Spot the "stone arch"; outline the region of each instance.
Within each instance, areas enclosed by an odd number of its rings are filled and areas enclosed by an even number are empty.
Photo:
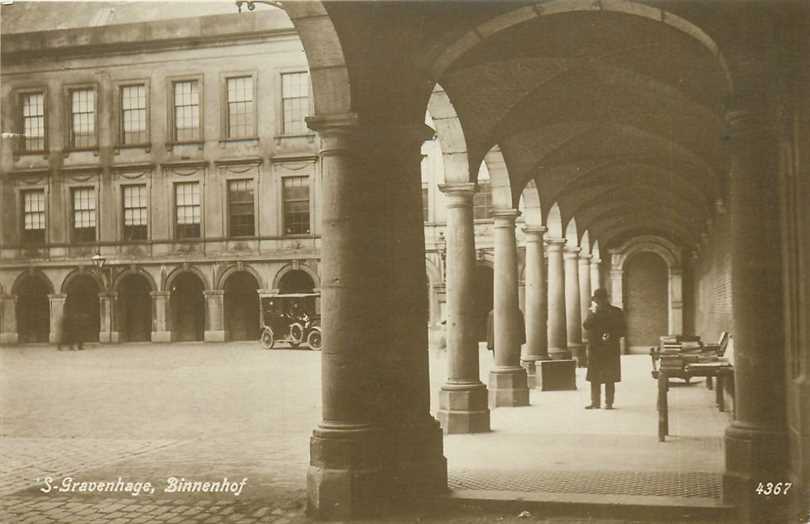
[[[627,263],[634,255],[644,252],[654,253],[663,259],[668,269],[668,328],[669,334],[679,334],[683,332],[683,275],[681,250],[672,242],[663,237],[652,235],[643,235],[631,239],[618,248],[610,250],[611,256],[611,295],[613,303],[619,307],[624,307],[624,271]]]
[[[289,1],[282,2],[284,8],[293,23],[302,42],[307,58],[313,90],[314,114],[319,115],[337,115],[351,112],[353,107],[350,77],[339,36],[330,17],[321,1],[313,0],[305,2]]]
[[[579,244],[582,249],[582,255],[591,255],[591,251],[590,232],[586,229],[581,235],[579,242]]]
[[[74,279],[81,276],[87,276],[94,279],[100,291],[107,291],[107,286],[100,272],[91,270],[86,266],[80,266],[68,273],[63,280],[60,287],[60,292],[65,295],[69,286]]]
[[[320,278],[316,270],[308,264],[304,262],[294,261],[283,266],[276,274],[273,280],[272,288],[275,293],[280,289],[280,284],[285,275],[293,271],[299,270],[305,272],[312,278],[314,286],[314,291],[318,291],[321,286]]]
[[[152,291],[158,291],[159,289],[157,283],[152,275],[141,267],[132,265],[123,270],[114,277],[112,288],[114,291],[118,292],[122,283],[128,276],[135,275],[145,278],[148,283]]]
[[[229,277],[236,272],[245,271],[251,274],[255,279],[260,289],[264,287],[265,283],[264,280],[256,269],[251,265],[238,261],[227,265],[217,272],[215,279],[214,289],[223,290],[226,282]]]
[[[453,105],[444,89],[437,82],[429,99],[427,111],[432,121],[432,126],[435,130],[442,156],[444,171],[444,184],[476,182],[477,178],[477,171],[473,173],[470,166],[466,141],[462,126]]]
[[[556,202],[552,204],[546,219],[546,223],[548,230],[547,232],[548,238],[563,239],[565,238],[559,205]]]
[[[203,285],[204,290],[212,290],[209,280],[203,271],[194,265],[186,264],[179,265],[172,270],[164,277],[161,289],[163,291],[171,291],[172,284],[176,278],[186,272],[192,273],[199,278]]]
[[[10,290],[12,295],[18,295],[19,293],[20,287],[25,280],[30,277],[41,279],[46,285],[49,294],[54,294],[55,290],[54,285],[44,272],[37,268],[28,268],[27,270],[20,273],[15,280]]]
[[[579,247],[579,238],[577,225],[575,217],[572,217],[566,226],[565,231],[566,246],[572,248]]]
[[[543,225],[543,217],[541,205],[541,201],[539,195],[539,190],[534,180],[530,179],[520,195],[519,207],[526,225],[530,227],[539,227]]]
[[[502,153],[500,147],[496,145],[487,152],[482,163],[485,163],[490,179],[490,187],[492,206],[493,209],[514,209],[518,207],[519,199],[520,195],[514,195],[512,185],[507,166]]]
[[[454,63],[468,52],[488,39],[514,26],[537,18],[577,12],[602,11],[644,18],[656,23],[663,24],[688,36],[696,41],[716,58],[725,78],[729,95],[734,92],[733,82],[728,63],[714,40],[698,26],[687,20],[668,11],[629,0],[601,0],[597,2],[590,0],[551,0],[531,6],[523,6],[486,20],[480,23],[465,34],[459,35],[458,39],[427,58],[428,63],[426,69],[430,71],[432,78],[439,79]]]

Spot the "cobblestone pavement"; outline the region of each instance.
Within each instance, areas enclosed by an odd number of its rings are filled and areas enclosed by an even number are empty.
[[[84,352],[58,352],[47,346],[0,347],[0,497],[0,522],[279,522],[303,522],[309,435],[320,419],[320,356],[308,351],[264,351],[255,343],[224,344],[133,344],[90,347]],[[625,360],[626,381],[617,389],[617,411],[593,413],[581,410],[586,393],[580,376],[578,392],[532,392],[532,407],[493,410],[493,434],[452,436],[445,439],[451,482],[483,482],[505,489],[529,469],[537,483],[551,473],[568,476],[569,482],[586,478],[595,467],[615,472],[643,471],[676,477],[679,471],[716,473],[722,462],[719,437],[724,419],[706,408],[712,396],[699,385],[672,389],[672,438],[664,445],[655,441],[654,382],[649,378],[647,358],[631,357]],[[42,493],[46,476],[58,483],[68,475],[76,481],[150,481],[156,488],[154,495],[118,493]],[[170,476],[197,481],[247,480],[238,498],[229,493],[163,493]],[[515,514],[461,514],[436,512],[415,517],[387,517],[386,522],[468,522],[513,521]],[[444,352],[431,353],[432,404],[447,372]],[[481,377],[486,383],[491,355],[481,351]],[[532,522],[604,522],[600,521],[537,517]]]

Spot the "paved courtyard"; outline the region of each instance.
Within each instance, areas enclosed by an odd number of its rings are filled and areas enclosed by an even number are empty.
[[[32,345],[0,349],[0,522],[303,522],[309,434],[320,417],[320,356],[310,351],[264,351],[255,343],[205,344],[164,344],[95,345],[82,352],[57,352],[53,347]],[[649,357],[633,356],[623,358],[625,381],[618,387],[616,411],[585,411],[587,385],[579,375],[577,392],[532,392],[532,407],[494,410],[491,434],[449,436],[444,441],[454,490],[485,490],[613,497],[676,496],[712,500],[719,495],[719,474],[722,469],[722,430],[728,419],[711,407],[712,395],[701,385],[672,388],[671,438],[663,444],[656,439],[655,385],[649,376]],[[151,483],[155,493],[81,493],[79,481],[118,481]],[[169,477],[236,487],[246,478],[239,493],[166,493]],[[433,407],[446,371],[444,351],[431,352]],[[471,517],[426,513],[420,521],[469,522]],[[74,478],[77,492],[42,492],[51,487]],[[481,353],[482,380],[486,378],[493,359],[485,349]],[[534,520],[538,522],[580,522],[572,520]],[[517,516],[502,515],[507,522]]]

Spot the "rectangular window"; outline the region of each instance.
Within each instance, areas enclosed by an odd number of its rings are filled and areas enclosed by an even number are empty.
[[[305,117],[309,111],[309,80],[308,73],[304,72],[288,73],[281,75],[282,83],[282,98],[283,132],[286,135],[306,134],[308,131],[305,121]]]
[[[196,238],[200,238],[201,207],[200,202],[200,187],[198,182],[185,182],[175,184],[176,229],[175,227],[175,235],[177,239]]]
[[[130,241],[147,239],[147,189],[145,184],[140,185],[130,185],[122,187],[123,215],[124,231],[124,240]]]
[[[309,177],[305,176],[298,177],[287,177],[283,178],[283,201],[285,234],[291,235],[302,234],[310,234],[309,195]]]
[[[187,142],[200,140],[201,136],[200,131],[200,103],[199,82],[195,80],[173,82],[174,137],[176,142]]]
[[[45,122],[44,99],[44,93],[40,92],[38,93],[27,93],[22,96],[22,122],[24,139],[23,144],[24,151],[28,152],[45,151]]]
[[[227,86],[227,138],[243,138],[255,136],[254,82],[251,76],[229,78],[226,80]]]
[[[427,185],[421,188],[422,201],[423,221],[428,223],[429,219],[429,194]]]
[[[28,244],[44,244],[45,240],[45,193],[44,189],[38,189],[36,190],[27,190],[22,192],[23,210],[23,217],[22,242]]]
[[[73,231],[72,240],[78,242],[91,242],[96,240],[96,196],[95,189],[91,187],[85,188],[74,188],[72,192],[73,216]]]
[[[478,189],[474,195],[473,202],[474,219],[489,219],[491,216],[491,198],[490,187],[488,183],[478,184]]]
[[[253,236],[255,231],[254,224],[254,193],[251,180],[235,180],[228,182],[229,235],[233,237],[248,236]]]
[[[147,107],[146,86],[142,84],[136,85],[122,86],[120,94],[121,98],[121,107],[120,111],[121,121],[121,143],[125,145],[140,144],[144,144],[148,141],[147,134]]]
[[[74,148],[90,148],[95,147],[97,143],[96,136],[96,92],[92,87],[70,90],[71,107],[70,146]]]

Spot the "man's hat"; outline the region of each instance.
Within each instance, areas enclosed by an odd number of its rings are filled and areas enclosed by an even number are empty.
[[[602,288],[597,288],[593,293],[593,295],[592,300],[597,301],[603,301],[608,299],[608,294],[606,289]]]

